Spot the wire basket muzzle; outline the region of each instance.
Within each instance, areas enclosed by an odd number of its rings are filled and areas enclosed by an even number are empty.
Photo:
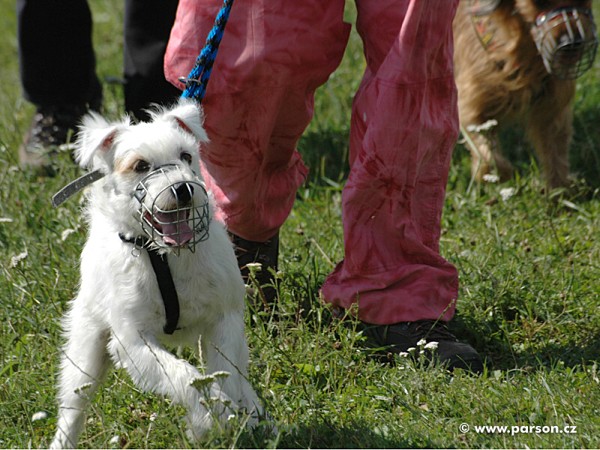
[[[185,180],[172,181],[173,175],[163,168],[159,168],[144,178],[136,187],[134,196],[139,202],[139,209],[134,215],[141,225],[144,232],[155,245],[162,248],[180,249],[186,247],[193,251],[198,243],[208,239],[210,216],[210,211],[207,192],[201,181]],[[166,176],[171,179],[157,191],[153,192],[152,186],[159,176]]]
[[[539,53],[548,72],[560,79],[567,80],[576,79],[592,67],[598,47],[598,40],[596,28],[592,13],[589,9],[579,8],[560,8],[539,15],[532,29],[532,33]]]

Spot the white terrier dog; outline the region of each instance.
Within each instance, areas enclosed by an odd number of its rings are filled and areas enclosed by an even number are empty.
[[[84,119],[77,145],[77,158],[80,164],[105,175],[89,189],[87,213],[89,236],[81,257],[81,287],[64,320],[67,341],[62,353],[59,393],[58,428],[52,448],[75,447],[84,422],[84,412],[111,362],[125,369],[139,388],[166,396],[187,408],[187,422],[191,438],[198,439],[217,421],[225,421],[235,408],[246,408],[252,425],[262,413],[257,396],[247,380],[248,350],[244,333],[243,311],[245,290],[231,243],[222,224],[212,218],[212,203],[199,176],[198,146],[207,141],[200,107],[190,101],[181,100],[174,108],[155,111],[150,122],[131,125],[128,118],[119,123],[109,123],[94,113]],[[196,367],[168,352],[165,347],[188,345],[197,348],[199,340],[207,374],[220,373],[205,389],[198,389],[194,379],[207,380]]]

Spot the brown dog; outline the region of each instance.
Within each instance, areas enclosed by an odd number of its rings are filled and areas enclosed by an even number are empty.
[[[496,170],[501,180],[511,178],[513,170],[511,163],[501,154],[495,126],[492,130],[480,130],[478,126],[494,119],[501,126],[512,123],[523,126],[539,160],[548,188],[567,186],[569,182],[568,151],[573,132],[572,125],[573,102],[575,91],[575,79],[592,66],[597,46],[597,37],[591,9],[591,0],[461,0],[454,22],[455,44],[455,71],[459,97],[459,112],[462,131],[470,145],[472,156],[472,172],[475,178],[481,180],[483,176]]]

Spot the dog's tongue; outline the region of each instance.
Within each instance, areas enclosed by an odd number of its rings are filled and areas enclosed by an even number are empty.
[[[163,240],[167,245],[174,246],[182,246],[192,239],[193,235],[193,232],[187,223],[187,214],[183,212],[176,212],[178,211],[170,213],[156,213],[156,216],[162,228]],[[185,215],[185,217],[181,217],[180,215]]]

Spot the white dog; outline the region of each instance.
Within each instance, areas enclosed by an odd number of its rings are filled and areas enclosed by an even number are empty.
[[[77,158],[80,164],[105,175],[89,189],[87,213],[89,236],[81,257],[81,286],[67,313],[64,324],[67,341],[63,351],[60,377],[58,429],[51,447],[75,447],[84,422],[84,412],[111,362],[126,370],[138,388],[166,396],[187,408],[187,422],[192,439],[200,439],[216,420],[223,421],[238,407],[251,414],[250,423],[255,423],[262,411],[255,393],[247,379],[248,350],[244,334],[243,308],[245,290],[231,243],[222,224],[211,219],[212,205],[199,174],[198,147],[207,141],[200,108],[191,101],[181,100],[174,108],[155,111],[150,122],[133,125],[126,119],[119,123],[108,123],[101,116],[92,114],[84,119],[77,145]],[[221,372],[204,390],[191,385],[194,380],[207,378],[196,368],[165,349],[181,345],[198,346],[199,339],[207,374]]]

